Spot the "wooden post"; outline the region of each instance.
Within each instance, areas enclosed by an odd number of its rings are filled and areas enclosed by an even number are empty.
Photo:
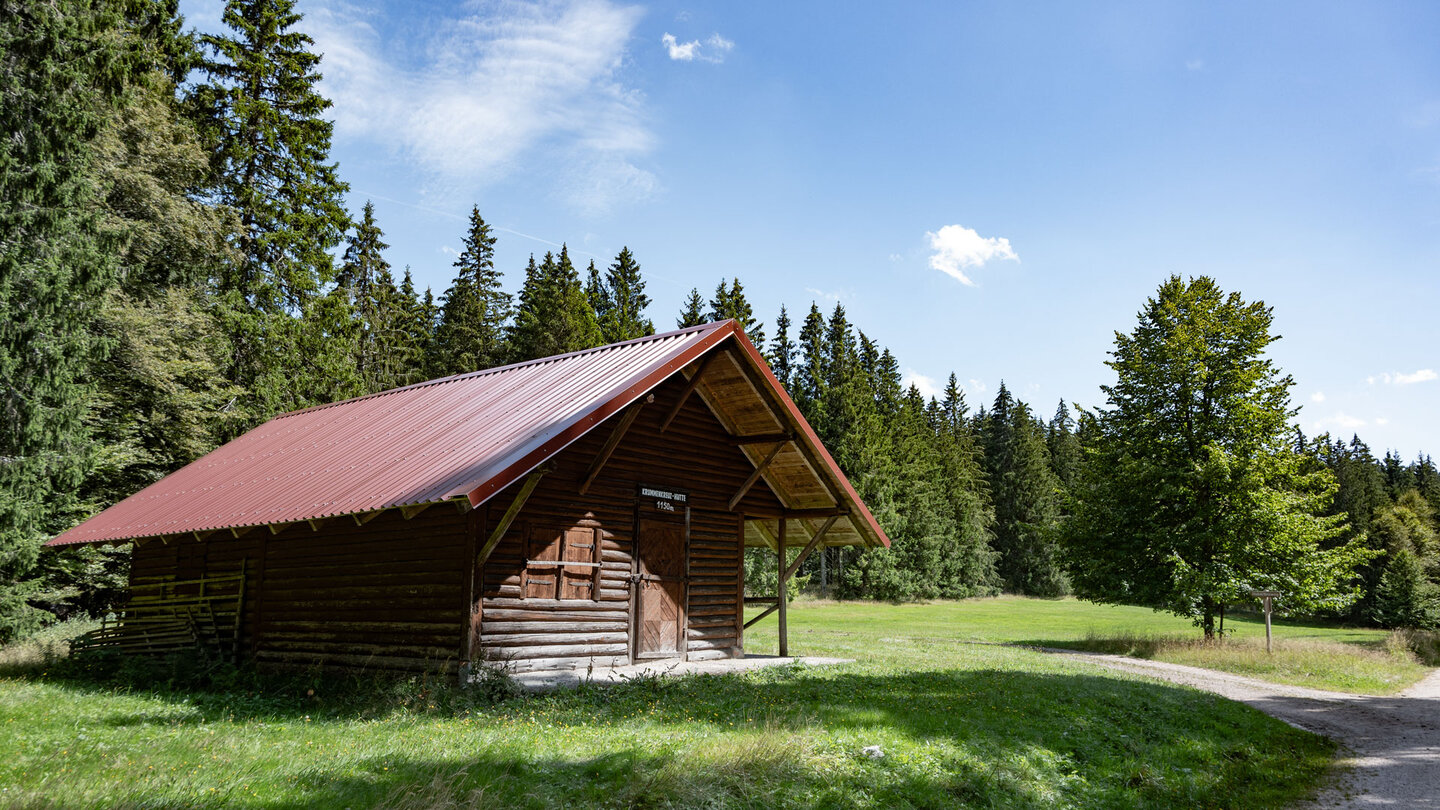
[[[787,520],[781,518],[779,522],[777,550],[778,634],[778,651],[780,657],[788,657],[787,618],[786,608],[787,604],[786,549]]]
[[[1271,618],[1272,606],[1271,597],[1266,596],[1264,600],[1265,621],[1266,633],[1267,655],[1272,652],[1272,633]]]
[[[1251,595],[1260,599],[1262,603],[1265,615],[1266,639],[1267,654],[1272,653],[1272,641],[1271,618],[1273,599],[1282,595],[1279,591],[1251,590]]]

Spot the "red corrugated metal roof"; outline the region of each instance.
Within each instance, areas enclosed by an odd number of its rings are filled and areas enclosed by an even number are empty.
[[[764,370],[806,438],[832,468],[830,472],[854,501],[849,505],[879,542],[889,542],[752,346],[731,320],[584,351],[442,379],[278,416],[53,539],[48,545],[113,541],[311,520],[464,497],[477,506],[732,335],[747,358]]]

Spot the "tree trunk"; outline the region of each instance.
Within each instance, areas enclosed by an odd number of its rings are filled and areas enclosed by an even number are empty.
[[[1214,600],[1209,595],[1202,598],[1202,626],[1206,642],[1215,640],[1215,621],[1216,609]]]

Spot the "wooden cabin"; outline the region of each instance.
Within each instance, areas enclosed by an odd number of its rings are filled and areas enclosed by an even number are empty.
[[[134,543],[130,601],[85,644],[154,653],[191,646],[265,665],[463,672],[485,661],[524,671],[621,665],[652,658],[711,659],[744,656],[744,546],[770,548],[777,568],[788,547],[888,545],[889,541],[755,349],[731,320],[575,353],[462,375],[278,416],[52,540],[49,544]],[[782,587],[799,563],[781,570]],[[769,607],[784,617],[783,598]]]

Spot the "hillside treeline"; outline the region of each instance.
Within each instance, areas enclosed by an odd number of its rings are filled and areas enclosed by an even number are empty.
[[[565,247],[528,260],[518,289],[506,290],[494,261],[495,234],[476,208],[460,233],[464,245],[444,290],[416,289],[411,268],[393,269],[373,206],[345,210],[347,186],[330,153],[329,102],[317,92],[321,64],[290,0],[230,0],[221,33],[187,32],[172,0],[0,1],[0,284],[0,643],[52,617],[107,611],[124,588],[129,549],[74,548],[41,554],[40,543],[278,413],[425,380],[654,334],[640,261],[627,247],[611,260],[578,267]],[[1093,422],[1062,402],[1047,419],[1001,384],[994,399],[970,404],[952,374],[941,396],[928,397],[902,381],[898,359],[849,320],[843,307],[781,310],[763,325],[734,277],[706,296],[696,289],[677,307],[679,327],[730,317],[741,323],[894,541],[889,551],[832,549],[806,562],[805,581],[837,596],[895,600],[1014,593],[1058,597],[1070,589],[1055,538],[1075,496]],[[1338,482],[1331,513],[1349,515],[1346,533],[1381,551],[1362,571],[1364,597],[1347,609],[1352,619],[1409,625],[1434,623],[1440,478],[1431,460],[1374,459],[1362,442],[1297,436],[1296,447]],[[768,559],[750,566],[761,589]]]

